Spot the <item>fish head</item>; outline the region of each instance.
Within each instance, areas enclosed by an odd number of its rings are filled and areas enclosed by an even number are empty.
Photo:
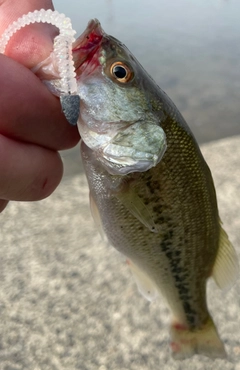
[[[82,35],[78,38],[73,46],[73,55],[77,77],[78,93],[80,97],[80,111],[78,126],[82,139],[87,146],[95,152],[97,158],[104,166],[110,174],[124,175],[133,172],[144,172],[159,163],[167,147],[165,134],[160,125],[159,115],[155,114],[152,106],[147,82],[152,81],[143,68],[122,42],[105,33],[97,20],[92,20]]]

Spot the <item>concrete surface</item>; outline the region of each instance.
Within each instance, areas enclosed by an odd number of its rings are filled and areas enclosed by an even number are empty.
[[[230,291],[222,292],[210,281],[208,295],[209,306],[228,353],[228,361],[220,360],[212,361],[204,357],[195,356],[191,359],[180,362],[171,359],[168,346],[169,334],[168,325],[170,317],[167,309],[161,299],[150,304],[140,296],[123,258],[113,249],[103,244],[95,229],[89,212],[87,184],[83,175],[79,175],[64,181],[51,197],[38,203],[11,203],[1,216],[0,257],[0,370],[121,370],[190,369],[194,370],[207,369],[240,370],[240,283],[238,282]],[[212,170],[218,195],[220,212],[226,229],[239,254],[240,246],[240,136],[215,142],[202,146],[203,152]]]

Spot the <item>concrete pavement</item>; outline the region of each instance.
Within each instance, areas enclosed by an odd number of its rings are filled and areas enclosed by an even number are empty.
[[[180,362],[171,359],[168,345],[169,335],[168,325],[170,317],[164,302],[160,299],[150,304],[140,296],[123,258],[113,249],[103,244],[95,229],[89,210],[87,185],[84,175],[80,174],[65,179],[54,194],[46,200],[35,203],[11,203],[1,216],[0,225],[1,230],[0,241],[0,370],[154,370],[159,369],[170,370],[192,370],[209,369],[240,370],[240,281],[228,292],[221,292],[211,280],[209,284],[208,295],[209,306],[228,354],[228,360],[218,360],[212,361],[204,357],[195,356],[191,359]],[[202,150],[213,173],[218,196],[220,212],[225,228],[240,255],[240,136],[203,145]]]

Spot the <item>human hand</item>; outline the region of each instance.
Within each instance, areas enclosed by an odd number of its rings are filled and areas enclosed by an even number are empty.
[[[9,200],[30,201],[43,199],[53,192],[61,180],[63,171],[62,161],[57,151],[70,148],[76,145],[79,139],[79,135],[76,127],[72,127],[66,120],[61,110],[59,100],[50,93],[42,83],[29,69],[48,57],[52,49],[53,39],[57,32],[56,28],[45,24],[33,24],[22,29],[11,38],[6,49],[6,56],[0,55],[0,172],[0,212],[5,208]],[[51,0],[19,0],[15,2],[8,0],[0,2],[0,36],[7,26],[22,15],[34,10],[44,8],[53,8]]]

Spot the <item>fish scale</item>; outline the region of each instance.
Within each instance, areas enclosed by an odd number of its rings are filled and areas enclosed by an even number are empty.
[[[196,259],[195,253],[202,250],[202,233],[195,233],[202,224],[191,225],[191,220],[186,221],[183,215],[184,209],[184,198],[189,209],[189,201],[183,193],[179,202],[179,194],[175,186],[176,175],[172,183],[167,167],[168,159],[166,155],[161,163],[156,167],[144,173],[128,175],[131,186],[137,181],[135,188],[138,195],[150,209],[155,217],[154,222],[160,226],[160,232],[156,234],[143,227],[131,214],[114,195],[110,196],[99,189],[105,189],[106,178],[109,186],[112,177],[103,169],[97,168],[98,164],[91,163],[91,167],[85,165],[92,195],[102,216],[103,227],[110,243],[132,261],[140,265],[143,259],[145,263],[143,267],[150,276],[156,281],[160,280],[159,284],[168,283],[168,290],[171,286],[169,273],[174,280],[173,285],[178,287],[175,291],[171,290],[171,301],[176,302],[179,298],[179,290],[184,289],[183,283],[179,284],[179,277],[184,275],[184,282],[188,277],[187,286],[191,287],[190,280],[193,274],[188,269],[183,270],[192,258],[193,264]],[[206,321],[207,315],[205,300],[205,294],[200,294],[200,288],[194,286],[194,290],[186,289],[191,298],[180,303],[185,307],[185,313],[184,322],[192,326],[192,311],[201,323]],[[201,277],[200,286],[210,274],[206,270],[206,275],[202,277],[202,266],[198,266]],[[102,172],[102,176],[97,178],[97,185],[92,178],[92,174]],[[186,240],[184,227],[180,227],[183,223],[189,230]],[[213,265],[218,246],[217,241],[213,257]],[[185,178],[183,173],[179,171],[183,184]],[[149,268],[145,266],[147,257],[149,261]],[[198,280],[198,271],[195,269],[196,280]],[[195,201],[191,207],[195,213]],[[157,265],[156,272],[153,266],[153,261]],[[125,177],[123,186],[126,187],[127,181]],[[158,223],[158,217],[162,217],[162,222]],[[200,243],[201,248],[193,248]],[[173,253],[180,252],[180,257]],[[153,185],[159,183],[159,188]],[[157,211],[152,210],[157,205]],[[86,154],[87,148],[82,151]],[[176,227],[178,232],[173,232]],[[171,307],[174,312],[176,307]],[[162,174],[160,180],[158,174]],[[156,196],[151,190],[155,190]],[[205,285],[201,289],[205,291]],[[186,216],[189,218],[189,211]],[[181,250],[184,245],[184,252]],[[151,201],[149,195],[152,194]],[[163,254],[165,258],[163,264]],[[176,297],[172,298],[174,293]],[[85,158],[83,153],[84,164]],[[121,187],[121,179],[119,187]],[[185,263],[184,253],[186,257]]]

